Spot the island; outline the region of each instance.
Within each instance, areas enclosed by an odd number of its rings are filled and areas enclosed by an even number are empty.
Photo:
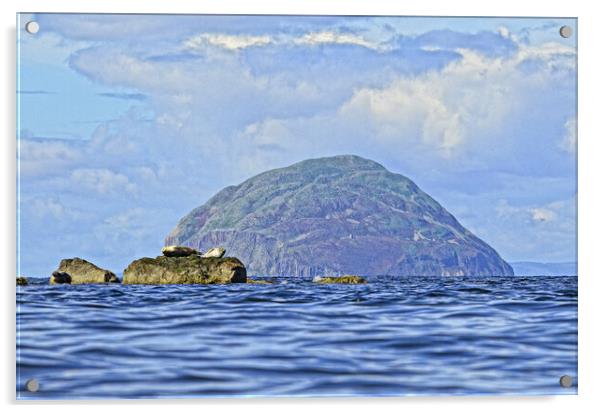
[[[343,155],[302,161],[284,168],[267,171],[249,179],[238,185],[225,188],[181,219],[165,240],[165,245],[184,245],[198,250],[220,244],[245,263],[249,275],[322,276],[339,276],[343,274],[437,276],[500,276],[513,275],[513,269],[492,247],[462,226],[454,216],[407,177],[389,171],[377,162],[353,155]]]

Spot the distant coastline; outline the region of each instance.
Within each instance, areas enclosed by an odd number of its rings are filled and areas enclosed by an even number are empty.
[[[520,276],[577,276],[577,262],[566,262],[546,263],[527,261],[521,261],[519,262],[510,262],[510,265],[513,267],[515,275]]]

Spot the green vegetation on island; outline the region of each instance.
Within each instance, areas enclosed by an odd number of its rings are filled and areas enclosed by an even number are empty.
[[[513,270],[493,248],[466,229],[451,214],[407,177],[389,171],[376,162],[353,155],[344,155],[303,161],[287,167],[264,172],[238,185],[224,188],[203,205],[193,210],[181,220],[165,240],[166,245],[173,244],[199,248],[218,242],[246,264],[249,274],[307,276],[353,273],[365,275],[470,276],[513,275]]]

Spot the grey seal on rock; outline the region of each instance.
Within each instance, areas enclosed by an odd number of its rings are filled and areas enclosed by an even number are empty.
[[[202,258],[210,258],[214,257],[216,258],[220,258],[224,256],[226,251],[224,248],[220,247],[210,248],[204,255],[203,253]]]

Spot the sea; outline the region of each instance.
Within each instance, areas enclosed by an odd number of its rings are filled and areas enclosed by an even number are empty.
[[[274,284],[186,285],[47,285],[47,280],[36,280],[30,285],[17,288],[17,399],[109,399],[231,397],[441,396],[460,395],[545,395],[576,394],[578,390],[577,357],[577,277],[437,277],[368,277],[368,285],[322,285],[301,277],[264,277]],[[558,383],[563,374],[572,377],[572,386],[564,388]],[[40,385],[37,392],[28,391],[25,383],[33,378]]]

